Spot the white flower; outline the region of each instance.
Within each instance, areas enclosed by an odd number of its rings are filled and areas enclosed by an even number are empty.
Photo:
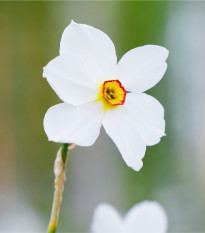
[[[162,207],[158,203],[151,201],[145,201],[136,205],[128,212],[123,219],[119,214],[111,205],[105,204],[101,204],[96,208],[91,226],[91,231],[94,233],[123,233],[121,232],[128,233],[145,233],[143,232],[150,233],[165,233],[167,230],[167,218],[165,213]]]
[[[49,140],[62,143],[73,143],[82,146],[89,146],[93,144],[99,135],[102,124],[105,130],[115,143],[127,165],[138,171],[142,166],[142,159],[145,153],[146,145],[153,145],[159,142],[165,131],[164,110],[162,106],[157,100],[143,92],[152,87],[162,79],[167,67],[166,60],[168,56],[168,51],[164,48],[159,46],[151,45],[144,46],[133,49],[125,54],[117,64],[117,59],[114,45],[108,36],[100,30],[84,24],[78,24],[72,21],[63,33],[60,45],[60,55],[51,61],[44,69],[43,75],[64,103],[53,106],[47,112],[44,119],[44,128]]]

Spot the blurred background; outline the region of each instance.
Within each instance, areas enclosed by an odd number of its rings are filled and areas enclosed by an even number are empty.
[[[118,209],[123,215],[135,204],[144,200],[156,200],[163,206],[167,213],[169,220],[169,232],[205,232],[205,149],[204,145],[205,137],[205,103],[205,2],[140,2],[87,2],[83,1],[75,2],[0,2],[0,231],[9,232],[46,231],[50,215],[53,193],[53,163],[60,144],[49,142],[43,128],[43,121],[44,115],[49,107],[61,102],[46,80],[42,78],[42,68],[52,59],[58,55],[61,36],[63,31],[72,19],[78,23],[85,23],[98,28],[108,34],[115,44],[118,58],[132,48],[148,44],[154,44],[166,47],[170,52],[168,60],[168,70],[160,83],[148,92],[160,101],[165,108],[166,130],[167,136],[163,138],[159,144],[148,148],[144,160],[144,165],[140,172],[136,172],[126,166],[115,145],[102,129],[101,134],[94,146],[90,147],[78,147],[70,155],[67,167],[67,180],[65,186],[64,198],[60,215],[58,232],[88,232],[95,207],[102,202],[110,203]]]

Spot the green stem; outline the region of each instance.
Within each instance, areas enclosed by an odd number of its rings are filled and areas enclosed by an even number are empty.
[[[63,163],[65,164],[68,150],[68,143],[64,143],[63,145],[62,143],[62,149],[61,150]]]

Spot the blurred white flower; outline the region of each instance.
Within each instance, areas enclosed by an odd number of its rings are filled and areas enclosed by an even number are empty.
[[[46,226],[42,217],[41,213],[35,211],[35,209],[31,206],[24,200],[17,200],[17,204],[13,199],[14,198],[12,195],[8,194],[8,196],[3,201],[0,197],[1,210],[0,217],[0,232],[13,232],[17,233],[17,232],[21,233],[26,232],[24,233],[33,232],[45,232]],[[9,197],[8,201],[7,199],[7,198]]]
[[[145,233],[143,232],[150,233],[165,233],[167,230],[167,218],[166,214],[161,206],[157,202],[149,201],[145,201],[136,205],[128,212],[123,219],[119,214],[111,205],[105,204],[100,204],[96,209],[94,213],[93,220],[91,227],[91,231],[94,233],[117,233],[121,232],[128,233]]]
[[[144,46],[133,49],[125,54],[117,64],[117,59],[114,45],[109,37],[103,32],[93,27],[82,24],[78,24],[72,21],[63,33],[60,45],[60,55],[51,61],[44,69],[43,76],[47,78],[48,82],[64,103],[53,106],[47,112],[44,119],[44,128],[49,140],[62,143],[73,143],[82,146],[89,146],[93,144],[99,135],[102,124],[105,130],[115,143],[127,165],[138,171],[143,166],[142,159],[145,155],[146,145],[153,145],[159,142],[165,131],[164,110],[161,104],[154,98],[146,94],[142,93],[152,87],[162,79],[167,67],[166,60],[168,56],[168,51],[164,48],[159,46],[151,45]]]

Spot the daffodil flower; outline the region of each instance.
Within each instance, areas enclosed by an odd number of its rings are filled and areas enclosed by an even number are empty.
[[[165,131],[164,110],[161,104],[154,98],[142,92],[149,89],[161,80],[167,68],[166,60],[168,56],[168,51],[163,47],[152,45],[143,46],[131,50],[124,55],[118,63],[114,45],[110,38],[103,32],[93,27],[82,24],[78,24],[72,21],[68,27],[64,30],[60,44],[60,55],[48,63],[44,70],[43,75],[60,98],[64,103],[58,104],[50,108],[47,112],[44,119],[44,128],[49,140],[61,143],[72,143],[82,146],[90,146],[95,142],[100,133],[100,129],[102,125],[107,133],[115,143],[121,153],[123,158],[127,165],[137,171],[143,166],[142,159],[145,155],[146,145],[150,146],[159,142]]]
[[[165,212],[161,206],[157,202],[151,201],[144,201],[132,207],[130,211],[126,215],[123,219],[120,214],[110,205],[106,204],[100,204],[96,209],[94,213],[93,220],[91,226],[91,232],[94,233],[152,233],[163,233],[167,232],[167,217]]]

